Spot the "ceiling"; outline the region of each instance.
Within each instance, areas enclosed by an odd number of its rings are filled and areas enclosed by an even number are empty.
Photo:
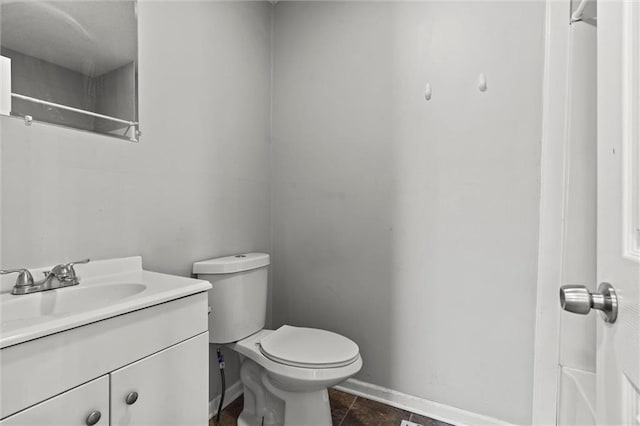
[[[100,75],[136,60],[137,56],[137,25],[135,1],[51,1],[1,0],[0,5],[0,42],[3,47],[91,76]]]

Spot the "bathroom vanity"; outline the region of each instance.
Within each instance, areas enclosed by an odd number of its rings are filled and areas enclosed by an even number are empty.
[[[206,425],[208,420],[208,351],[207,292],[211,285],[205,281],[143,271],[140,257],[94,262],[77,268],[82,281],[74,287],[18,296],[5,293],[0,294],[0,425],[65,424],[70,425]]]

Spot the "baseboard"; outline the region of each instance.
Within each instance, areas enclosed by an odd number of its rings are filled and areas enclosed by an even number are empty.
[[[474,426],[486,425],[497,426],[514,426],[510,423],[487,416],[467,411],[439,403],[406,394],[379,386],[354,379],[349,379],[335,388],[342,391],[406,410],[454,425],[461,426],[471,425]]]
[[[223,403],[223,408],[224,408],[236,399],[243,394],[243,387],[240,379],[232,385],[227,388],[225,392],[225,399]],[[209,401],[209,419],[213,418],[217,413],[217,411],[220,399],[220,394],[213,399],[214,400]]]

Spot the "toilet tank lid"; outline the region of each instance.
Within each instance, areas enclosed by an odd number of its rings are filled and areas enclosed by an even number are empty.
[[[193,265],[193,274],[223,274],[241,272],[250,270],[269,265],[270,261],[270,254],[260,253],[245,253],[196,262]]]

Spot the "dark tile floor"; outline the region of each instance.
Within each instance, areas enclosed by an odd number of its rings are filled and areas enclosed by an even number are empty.
[[[401,420],[408,420],[423,426],[451,426],[446,423],[439,421],[374,401],[339,391],[331,388],[329,394],[333,426],[340,426],[400,426]],[[242,395],[226,407],[221,414],[221,426],[235,426],[237,418],[242,410],[243,400]],[[208,426],[214,426],[213,418]]]

